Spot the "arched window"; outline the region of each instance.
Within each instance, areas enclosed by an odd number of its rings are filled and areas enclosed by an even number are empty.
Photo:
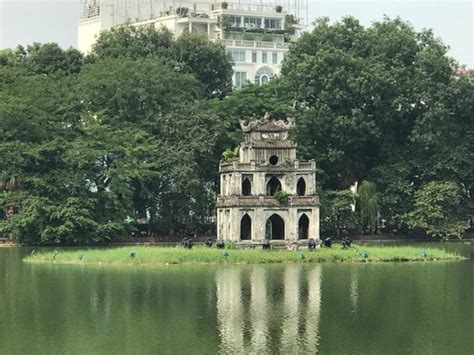
[[[251,196],[251,183],[248,177],[245,177],[242,182],[242,195],[245,196]]]
[[[298,224],[298,238],[301,239],[308,239],[309,222],[309,218],[305,215],[307,214],[303,214],[300,218]]]
[[[240,239],[243,240],[249,240],[251,239],[251,235],[252,223],[250,216],[247,214],[246,214],[242,217],[241,221],[240,232]]]
[[[278,178],[274,176],[273,175],[267,183],[266,188],[266,192],[267,196],[274,196],[276,192],[281,191],[282,189],[281,184]]]
[[[273,215],[269,217],[266,224],[266,228],[265,235],[266,239],[284,239],[285,235],[285,232],[284,221],[279,215],[275,214],[273,214]]]
[[[297,187],[297,195],[300,196],[304,196],[306,193],[306,185],[305,181],[303,177],[302,177],[298,180]]]
[[[273,71],[270,67],[265,66],[260,68],[256,72],[254,80],[255,84],[260,85],[265,84],[272,80],[274,76],[274,72]]]

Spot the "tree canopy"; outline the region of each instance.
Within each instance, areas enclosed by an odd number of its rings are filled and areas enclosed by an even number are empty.
[[[471,78],[454,76],[458,64],[446,55],[447,47],[428,30],[419,32],[403,20],[386,18],[367,28],[351,17],[335,23],[319,18],[311,32],[304,34],[292,45],[283,63],[281,77],[264,86],[249,84],[231,93],[232,64],[223,47],[195,34],[186,34],[175,39],[168,30],[149,27],[122,26],[101,33],[90,54],[84,58],[78,50],[61,48],[55,43],[0,50],[0,234],[26,242],[46,244],[96,243],[131,231],[137,227],[127,221],[147,220],[150,230],[165,234],[187,234],[203,230],[205,217],[212,215],[218,183],[218,164],[223,152],[232,155],[242,138],[238,123],[241,118],[261,117],[268,111],[276,118],[295,117],[296,127],[291,133],[298,144],[299,159],[316,159],[318,192],[321,197],[321,231],[340,235],[378,229],[380,220],[386,221],[387,231],[420,232],[440,238],[461,236],[473,211],[474,157],[474,83]],[[361,186],[356,195],[347,189],[356,182]]]
[[[152,25],[139,27],[126,25],[113,28],[100,34],[87,59],[89,61],[95,61],[110,58],[116,59],[121,58],[137,59],[144,58],[153,58],[170,61],[179,72],[193,74],[202,84],[207,97],[222,97],[232,90],[232,77],[233,71],[229,56],[222,45],[210,42],[205,36],[191,33],[186,33],[175,39],[170,31],[163,27],[157,31]]]

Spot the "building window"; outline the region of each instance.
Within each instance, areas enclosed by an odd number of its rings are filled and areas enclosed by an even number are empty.
[[[265,28],[268,29],[280,29],[281,27],[281,20],[277,19],[265,19]]]
[[[262,54],[262,63],[267,63],[267,52],[263,51]]]
[[[297,187],[297,195],[300,196],[304,196],[306,193],[306,185],[305,181],[303,177],[302,177],[298,180]]]
[[[248,177],[245,177],[242,182],[242,195],[245,196],[251,196],[251,183]]]
[[[235,72],[235,87],[237,88],[241,88],[246,82],[246,72]]]
[[[280,182],[278,178],[274,176],[272,176],[267,183],[266,188],[266,195],[269,196],[275,196],[276,193],[283,190]]]
[[[271,68],[265,66],[260,68],[259,68],[256,73],[254,79],[255,84],[260,85],[267,83],[271,80],[273,79],[274,74]]]
[[[255,63],[257,62],[257,52],[252,52],[252,62]]]
[[[261,20],[260,18],[252,17],[244,17],[244,27],[247,28],[260,28],[261,26]]]
[[[275,52],[273,52],[272,55],[272,64],[277,64],[278,62],[278,54]]]
[[[241,17],[234,16],[230,16],[231,22],[231,27],[241,27]]]
[[[230,50],[229,52],[231,55],[232,59],[236,62],[245,62],[246,59],[245,50]]]

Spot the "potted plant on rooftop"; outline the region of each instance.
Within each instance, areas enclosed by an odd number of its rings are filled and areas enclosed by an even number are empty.
[[[277,13],[281,13],[283,8],[282,7],[281,5],[277,5],[275,8],[275,9]]]
[[[228,3],[226,2],[222,2],[221,5],[222,10],[223,9],[227,9],[228,7]]]

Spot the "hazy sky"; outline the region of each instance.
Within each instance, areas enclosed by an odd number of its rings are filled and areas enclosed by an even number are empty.
[[[404,20],[411,22],[417,31],[423,28],[432,28],[437,36],[450,46],[450,55],[460,62],[470,68],[474,68],[474,0],[454,1],[401,0],[397,1],[381,0],[366,1],[354,0],[328,0],[324,1],[316,0],[309,0],[309,21],[313,21],[316,17],[327,16],[333,21],[345,16],[350,15],[359,19],[363,25],[369,25],[374,21],[381,20],[385,14],[391,17],[399,16]],[[19,44],[27,44],[33,42],[58,42],[62,47],[77,46],[77,25],[79,18],[79,8],[80,0],[0,0],[0,48],[15,47]]]

